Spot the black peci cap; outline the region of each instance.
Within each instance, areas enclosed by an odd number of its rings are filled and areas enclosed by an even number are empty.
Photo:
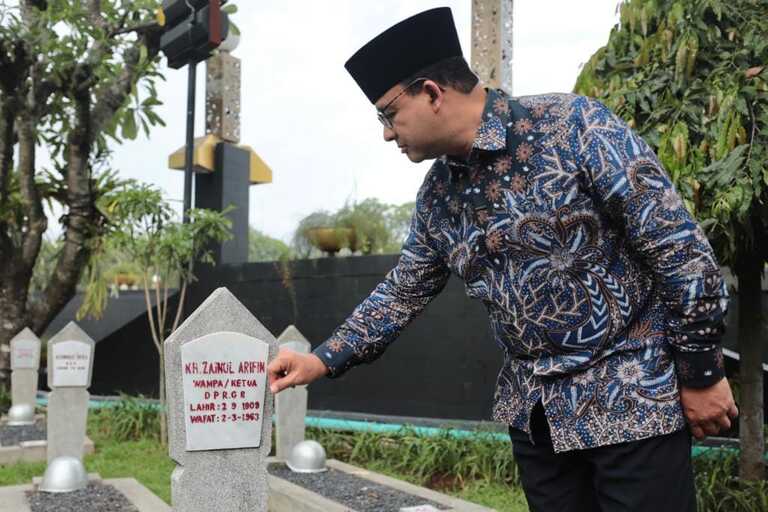
[[[398,23],[377,36],[361,48],[345,63],[345,67],[372,103],[379,99],[390,88],[420,70],[448,58],[463,55],[450,7],[443,7],[424,11]]]

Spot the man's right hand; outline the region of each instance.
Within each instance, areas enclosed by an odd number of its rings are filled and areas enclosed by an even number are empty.
[[[316,355],[299,353],[288,349],[281,349],[276,358],[272,360],[268,366],[268,374],[271,392],[274,394],[278,393],[285,388],[308,384],[321,377],[327,375],[328,371],[327,367]]]

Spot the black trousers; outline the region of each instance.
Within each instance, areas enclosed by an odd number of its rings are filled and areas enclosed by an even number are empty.
[[[531,424],[534,443],[530,442],[528,435],[522,431],[510,428],[514,456],[528,503],[531,512],[696,512],[696,501],[691,458],[691,438],[687,429],[675,433],[643,440],[557,454],[553,450],[549,428],[540,403],[534,408]]]

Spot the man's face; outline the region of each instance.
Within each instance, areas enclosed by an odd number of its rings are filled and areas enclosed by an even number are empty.
[[[418,92],[414,95],[407,93],[402,85],[398,84],[386,92],[375,104],[380,116],[385,118],[383,130],[384,141],[395,141],[400,149],[413,162],[420,162],[426,159],[436,158],[442,154],[436,146],[436,114],[431,97],[425,89],[435,83],[430,81],[420,81],[413,85]]]

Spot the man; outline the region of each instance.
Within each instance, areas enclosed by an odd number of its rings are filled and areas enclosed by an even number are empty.
[[[693,511],[696,507],[690,456],[690,433],[699,438],[727,429],[737,412],[723,368],[720,346],[727,300],[726,288],[707,239],[687,211],[652,151],[626,124],[596,100],[567,94],[512,98],[500,90],[484,90],[464,61],[449,8],[421,12],[380,34],[351,57],[345,66],[377,110],[385,141],[396,143],[412,162],[436,159],[419,191],[411,227],[398,264],[329,339],[308,356],[283,351],[268,367],[273,392],[327,375],[335,378],[356,364],[373,361],[444,286],[451,271],[466,281],[467,295],[485,302],[497,343],[504,349],[505,361],[497,382],[493,418],[509,425],[514,453],[530,508],[535,511]]]

